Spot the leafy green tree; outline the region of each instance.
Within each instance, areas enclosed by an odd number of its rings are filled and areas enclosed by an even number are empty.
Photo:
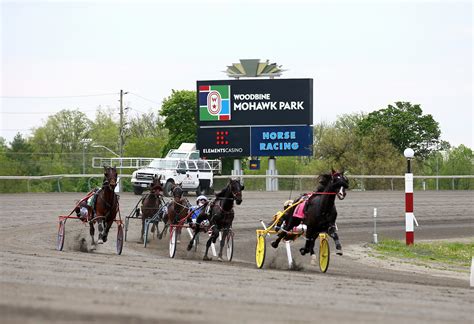
[[[148,113],[130,120],[128,124],[126,144],[124,148],[125,156],[146,157],[161,157],[164,146],[168,143],[168,130],[165,128],[163,123],[158,116],[153,113]]]
[[[44,126],[39,127],[33,131],[31,142],[34,147],[35,156],[37,156],[37,164],[40,165],[42,174],[49,174],[75,172],[79,172],[82,168],[82,154],[83,144],[81,141],[89,136],[92,122],[87,117],[84,113],[78,110],[70,110],[64,109],[48,118]]]
[[[196,140],[196,132],[197,128],[196,117],[196,91],[181,90],[179,91],[173,90],[171,96],[164,99],[161,110],[161,116],[165,117],[164,125],[168,129],[169,133],[168,141],[162,151],[164,155],[171,149],[178,148],[181,143],[186,142],[194,143]]]
[[[118,115],[116,111],[112,108],[106,108],[106,109],[99,107],[96,113],[95,120],[91,124],[90,138],[91,138],[94,144],[106,146],[113,151],[118,153],[119,149],[119,128]],[[100,155],[109,155],[109,153],[103,149],[99,148],[95,148],[94,151],[96,155],[100,152]]]
[[[7,148],[5,156],[9,162],[12,167],[11,171],[13,171],[15,175],[34,175],[38,173],[38,169],[33,160],[33,148],[31,144],[18,132],[10,144],[10,148]]]
[[[407,148],[412,148],[415,152],[416,156],[422,159],[429,155],[430,152],[436,149],[435,144],[439,142],[441,132],[438,124],[430,114],[423,115],[421,107],[417,104],[413,105],[409,102],[396,102],[395,106],[391,105],[383,109],[369,113],[359,124],[359,130],[362,135],[368,135],[378,126],[384,126],[389,132],[389,139],[401,154]]]

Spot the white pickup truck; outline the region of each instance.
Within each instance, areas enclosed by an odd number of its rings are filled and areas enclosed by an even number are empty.
[[[199,158],[199,151],[195,150],[195,145],[191,143],[183,143],[178,150],[170,150],[166,157],[153,159],[147,167],[137,170],[133,172],[131,181],[133,186],[134,193],[138,195],[142,194],[145,189],[147,189],[152,182],[153,177],[157,176],[161,176],[161,182],[164,188],[164,192],[165,196],[170,196],[173,184],[181,184],[184,192],[194,192],[198,195],[205,194],[209,194],[213,192],[213,178],[214,172],[221,172],[221,160],[205,160]]]

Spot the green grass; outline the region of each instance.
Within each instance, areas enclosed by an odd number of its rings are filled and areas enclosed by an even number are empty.
[[[474,247],[474,241],[469,243],[449,242],[423,242],[408,246],[403,241],[389,240],[383,240],[378,244],[374,244],[372,248],[383,256],[408,259],[414,262],[419,261],[425,261],[435,263],[440,263],[463,267],[469,267],[471,263],[471,259],[473,255]]]

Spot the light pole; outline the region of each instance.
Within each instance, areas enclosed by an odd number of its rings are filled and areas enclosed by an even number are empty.
[[[85,168],[86,170],[85,161],[85,150],[86,144],[88,144],[93,140],[89,138],[84,138],[86,139],[82,139],[80,142],[83,146],[82,154],[83,160],[83,167],[82,174],[85,174]]]
[[[404,155],[407,160],[407,171],[405,174],[405,212],[406,234],[406,245],[410,245],[414,244],[414,222],[415,220],[413,210],[413,174],[411,171],[411,161],[414,156],[414,152],[412,148],[408,148],[404,150]]]
[[[99,145],[95,144],[97,145],[92,145],[92,147],[99,148],[103,148],[115,155],[116,157],[120,157],[119,154],[116,153],[107,147],[102,145]]]

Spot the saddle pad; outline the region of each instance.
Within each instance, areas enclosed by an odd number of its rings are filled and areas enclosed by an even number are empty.
[[[294,211],[293,216],[294,217],[302,219],[304,219],[304,212],[305,206],[307,202],[307,200],[304,200],[303,202],[297,205]]]

